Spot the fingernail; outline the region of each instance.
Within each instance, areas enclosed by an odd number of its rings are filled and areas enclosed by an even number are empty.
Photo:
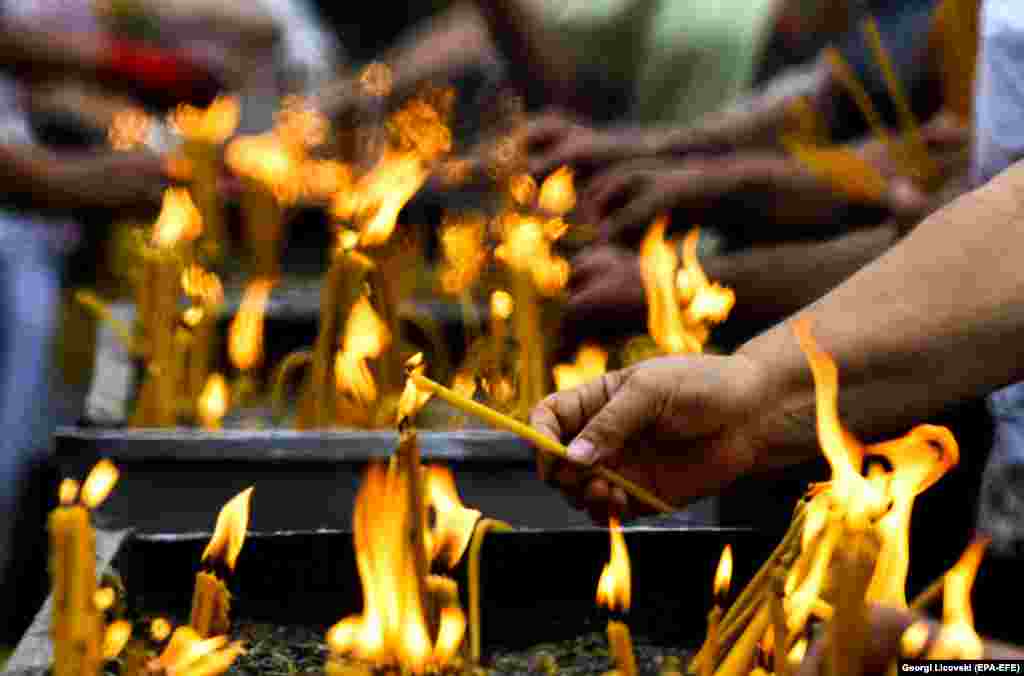
[[[569,444],[567,448],[570,459],[576,462],[586,464],[591,464],[596,456],[596,449],[593,443],[583,438],[576,438]]]

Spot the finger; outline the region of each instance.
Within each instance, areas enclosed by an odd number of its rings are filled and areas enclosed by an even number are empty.
[[[593,479],[587,484],[583,494],[583,500],[585,508],[592,521],[597,524],[607,525],[609,514],[613,512],[611,508],[611,487],[604,479]]]
[[[576,166],[577,152],[574,145],[562,139],[553,139],[543,152],[537,152],[537,148],[532,147],[528,148],[528,169],[533,176],[542,177],[547,175],[556,169],[564,165]]]
[[[591,182],[581,200],[581,219],[590,223],[602,223],[617,206],[625,203],[640,190],[642,182],[642,176],[632,171],[607,172],[600,177]]]
[[[628,370],[608,373],[576,389],[579,393],[581,406],[588,414],[585,423],[568,447],[570,460],[589,465],[598,462],[613,462],[621,455],[627,440],[640,432],[650,424],[660,405],[649,396],[649,391],[640,390],[632,384],[636,382]]]
[[[664,198],[654,193],[646,192],[637,195],[618,210],[611,213],[603,220],[601,227],[601,237],[603,241],[613,243],[623,243],[637,239],[638,234],[644,231],[664,209]]]
[[[529,419],[530,425],[543,434],[561,443],[562,432],[558,417],[554,412],[554,400],[558,394],[553,394],[541,401],[531,412]],[[538,472],[541,479],[545,481],[550,481],[552,477],[551,473],[555,463],[553,457],[540,449],[536,449]]]

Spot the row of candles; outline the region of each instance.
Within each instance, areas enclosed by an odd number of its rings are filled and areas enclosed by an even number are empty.
[[[819,439],[833,473],[830,481],[814,485],[796,509],[790,531],[726,612],[732,565],[731,551],[727,546],[716,570],[706,639],[690,665],[690,672],[723,676],[790,673],[806,653],[812,623],[824,622],[829,649],[825,665],[831,674],[859,673],[869,641],[867,607],[873,601],[903,608],[924,606],[940,591],[944,600],[942,629],[932,641],[924,624],[911,625],[901,641],[905,657],[980,658],[981,642],[974,630],[969,593],[986,545],[981,539],[972,543],[960,561],[913,605],[904,596],[909,562],[909,520],[915,498],[958,462],[958,445],[946,429],[922,425],[901,438],[864,447],[843,429],[836,413],[837,368],[816,344],[806,324],[797,324],[797,335],[812,367],[817,393]],[[481,406],[426,378],[421,354],[408,363],[409,375],[398,407],[400,443],[389,465],[371,467],[357,498],[354,519],[357,566],[364,593],[364,612],[335,624],[326,637],[332,652],[328,674],[360,676],[390,665],[417,673],[430,669],[455,669],[480,662],[479,559],[484,534],[509,527],[461,504],[450,472],[421,464],[413,419],[432,394],[441,394],[473,416],[482,414]],[[155,633],[170,639],[158,654],[152,639],[131,641],[131,624],[121,620],[107,624],[103,612],[113,604],[113,589],[96,587],[95,538],[88,513],[106,498],[118,477],[110,461],[101,461],[81,486],[68,479],[60,487],[60,505],[50,517],[55,674],[98,674],[102,663],[124,652],[125,673],[217,674],[224,671],[244,649],[239,642],[229,643],[231,597],[223,575],[233,570],[246,536],[252,487],[229,501],[221,511],[197,575],[189,626]],[[635,676],[637,667],[625,614],[631,603],[630,562],[620,523],[610,520],[611,556],[598,581],[597,602],[617,614],[608,623],[608,643],[620,676]],[[431,572],[436,561],[452,569],[469,552],[470,613],[467,621],[454,580]],[[512,430],[523,423],[491,410],[486,416]],[[891,470],[874,463],[862,474],[865,458],[886,458]]]

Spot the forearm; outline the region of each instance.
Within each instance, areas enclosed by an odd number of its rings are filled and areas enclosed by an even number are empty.
[[[48,204],[50,186],[46,178],[52,174],[56,164],[52,154],[44,150],[31,146],[19,144],[0,144],[0,193],[6,201],[21,205],[38,207]],[[60,192],[51,196],[54,202],[60,202]]]
[[[694,124],[684,128],[654,130],[649,133],[646,145],[656,154],[682,154],[704,149],[724,152],[745,148],[780,148],[779,138],[790,120],[792,105],[803,96],[816,103],[827,89],[831,71],[823,59],[789,69],[758,90],[699,120]]]
[[[882,225],[821,242],[802,242],[760,247],[732,254],[708,258],[703,264],[709,277],[735,290],[738,300],[730,316],[730,324],[768,326],[796,312],[824,295],[859,269],[879,256],[895,243],[898,237],[897,227]]]
[[[1024,274],[1020,273],[1019,252],[1024,245],[1024,232],[1017,226],[1024,211],[1024,165],[1017,165],[981,189],[965,195],[933,214],[888,252],[796,316],[810,319],[815,337],[839,364],[841,417],[855,433],[868,438],[902,431],[959,401],[981,396],[1024,376]],[[799,349],[788,321],[751,340],[738,351],[762,366],[772,407],[751,425],[759,446],[785,455],[789,449],[814,447],[814,389],[804,356]]]

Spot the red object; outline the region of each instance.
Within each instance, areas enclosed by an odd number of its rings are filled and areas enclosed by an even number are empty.
[[[193,61],[185,54],[123,39],[113,39],[109,41],[105,64],[111,75],[119,78],[128,79],[149,90],[157,91],[174,99],[190,99],[197,96],[206,97],[216,92],[218,84],[210,72]]]

